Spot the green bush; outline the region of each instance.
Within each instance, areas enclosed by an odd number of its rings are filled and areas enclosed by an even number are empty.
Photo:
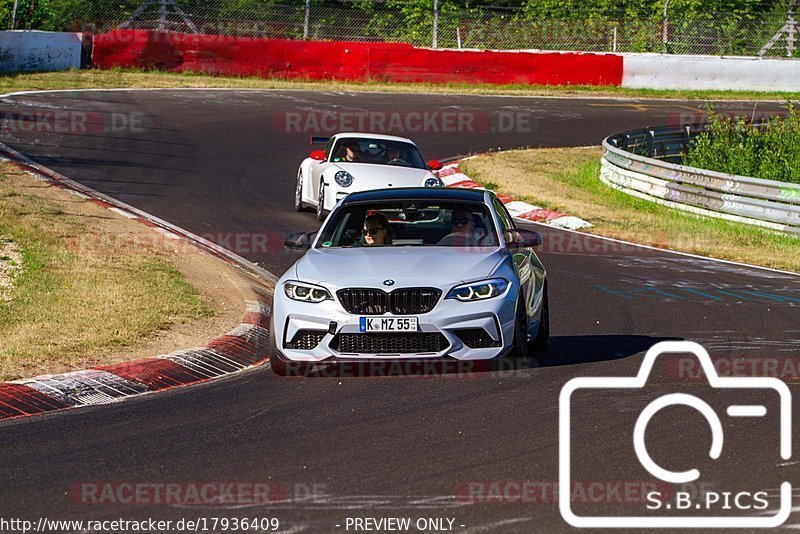
[[[709,110],[709,129],[693,141],[684,159],[684,163],[689,166],[727,173],[795,183],[800,184],[800,110],[790,103],[788,115],[773,117],[760,127],[754,127],[745,117],[727,118]]]
[[[616,28],[618,50],[624,52],[660,52],[665,47],[662,42],[663,0],[439,0],[438,47],[456,47],[458,34],[464,47],[481,48],[610,51]],[[672,0],[669,6],[667,50],[672,53],[742,55],[755,55],[784,24],[790,0]],[[314,39],[396,41],[425,46],[431,46],[433,29],[433,0],[311,0],[309,38]],[[267,37],[301,38],[304,32],[305,0],[175,0],[202,32]],[[58,31],[84,31],[101,33],[115,28],[128,19],[145,0],[18,0],[16,28]],[[152,3],[132,27],[141,29],[154,27],[159,19],[158,3]],[[10,28],[13,0],[0,0],[0,30]],[[186,30],[179,18],[172,13],[168,18],[175,31]],[[769,55],[786,55],[785,39],[777,43]]]

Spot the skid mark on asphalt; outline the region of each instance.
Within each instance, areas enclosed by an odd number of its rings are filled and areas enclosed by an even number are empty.
[[[301,525],[296,525],[288,529],[284,530],[277,531],[273,534],[296,534],[297,532],[301,532],[309,529],[312,525],[307,525],[299,524]]]
[[[534,518],[530,517],[518,517],[489,523],[469,528],[461,532],[466,534],[469,533],[478,532],[493,531],[499,528],[530,521]]]
[[[665,269],[673,273],[690,274],[732,274],[755,278],[770,280],[786,280],[796,284],[799,280],[797,274],[770,270],[724,262],[711,259],[677,255],[673,257],[655,256],[644,257],[640,256],[628,255],[624,256],[607,256],[613,265],[627,269],[653,269],[663,273]],[[647,252],[649,249],[642,249],[642,253]]]
[[[768,349],[777,352],[788,352],[797,353],[800,349],[800,339],[783,339],[779,341],[757,337],[743,340],[734,340],[721,335],[711,337],[703,342],[704,347],[708,350],[717,352],[728,351],[748,351]]]
[[[200,506],[176,504],[172,508],[189,509],[200,509],[204,508],[229,510],[236,509],[255,509],[262,508],[272,510],[310,510],[429,510],[454,509],[477,504],[466,500],[464,496],[454,495],[417,496],[393,495],[353,495],[337,496],[320,494],[304,497],[287,499],[269,503],[266,507],[263,503],[233,504],[212,504]]]
[[[769,291],[751,286],[734,286],[726,284],[707,284],[661,281],[643,284],[640,280],[623,280],[615,284],[594,284],[593,288],[607,294],[627,300],[632,300],[636,298],[654,299],[664,302],[674,302],[679,301],[705,303],[734,303],[749,302],[761,304],[797,306],[800,302],[800,292],[792,287],[774,287]]]
[[[791,514],[785,523],[777,528],[792,529],[800,529],[800,523],[790,523],[799,519],[800,519],[797,515],[800,510],[800,505],[793,505],[791,508]],[[776,503],[779,504],[780,494],[780,490],[776,488],[764,490],[767,494],[767,499]],[[766,516],[775,516],[779,511],[779,507],[772,505],[774,506],[767,510],[760,511],[755,515]],[[795,486],[792,490],[792,498],[795,503],[800,502],[800,488]],[[779,468],[781,466],[796,464],[798,462],[789,462],[782,464],[778,464]]]

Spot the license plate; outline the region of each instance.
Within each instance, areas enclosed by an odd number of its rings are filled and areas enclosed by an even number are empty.
[[[418,319],[415,317],[360,317],[359,332],[416,332],[418,329]]]

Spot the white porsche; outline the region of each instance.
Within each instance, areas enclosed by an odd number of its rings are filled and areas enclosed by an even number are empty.
[[[443,182],[431,172],[442,168],[441,163],[432,159],[426,164],[416,145],[410,139],[386,135],[366,133],[339,133],[330,138],[312,137],[311,143],[325,143],[325,150],[314,150],[301,164],[298,171],[295,198],[295,208],[298,212],[315,207],[318,219],[322,221],[338,202],[349,193],[377,189],[415,187],[444,187]]]

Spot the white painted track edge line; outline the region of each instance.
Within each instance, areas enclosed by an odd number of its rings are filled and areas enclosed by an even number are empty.
[[[279,277],[273,273],[263,268],[231,251],[211,242],[200,236],[142,210],[82,184],[39,163],[0,141],[0,149],[11,154],[45,176],[49,173],[68,186],[90,195],[115,207],[123,209],[132,213],[159,226],[164,230],[171,231],[181,237],[185,237],[194,242],[195,246],[213,251],[226,257],[248,272],[262,278],[267,282],[275,283]]]
[[[680,251],[671,250],[653,246],[634,243],[632,242],[600,235],[563,228],[556,228],[540,222],[521,220],[528,224],[535,224],[545,226],[549,228],[580,235],[632,246],[635,247],[688,257],[700,259],[713,262],[771,272],[794,276],[800,276],[800,273],[744,263],[699,255]]]
[[[738,266],[795,276],[800,276],[800,273],[755,265],[735,261],[709,257],[700,255],[634,243],[627,241],[585,232],[581,232],[564,228],[558,228],[558,230],[575,234],[594,237],[604,240],[667,253],[707,260],[713,262],[717,262],[725,264]],[[132,89],[128,88],[102,89],[87,88],[85,89],[71,89],[49,90],[25,91],[8,93],[0,96],[0,98],[5,98],[19,95],[70,92],[91,92],[114,91],[129,91],[144,90],[148,91],[167,90],[219,90],[211,88],[160,88]],[[733,102],[755,102],[755,100],[725,100]],[[254,90],[279,91],[282,89],[261,89],[253,88],[248,90]],[[544,226],[548,225],[531,221],[524,221],[529,224],[539,224]],[[634,98],[630,98],[626,100],[634,100],[639,101],[648,99]],[[395,94],[426,94],[424,93],[392,93]],[[240,90],[232,88],[221,88],[221,90]],[[687,99],[671,99],[674,101],[687,101]],[[10,150],[21,155],[26,159],[30,159],[14,150]],[[307,92],[308,90],[299,89],[295,91]],[[655,101],[662,101],[668,99],[652,99]],[[0,142],[0,146],[11,148],[1,143]],[[434,95],[441,95],[441,93],[430,93]],[[556,97],[563,99],[570,99],[567,97]],[[773,102],[784,102],[781,100],[777,100]],[[609,99],[607,98],[597,98],[600,99]],[[269,272],[262,268],[263,271]],[[274,277],[274,273],[270,273]],[[609,98],[613,100],[616,98]]]
[[[785,99],[762,99],[692,98],[656,97],[608,96],[587,94],[563,95],[507,94],[465,94],[453,92],[413,92],[391,91],[345,90],[323,90],[312,88],[306,88],[290,89],[286,88],[228,87],[133,87],[129,88],[88,88],[35,90],[17,91],[0,95],[0,98],[49,93],[88,92],[162,91],[253,91],[276,92],[313,92],[323,94],[373,94],[437,96],[450,96],[488,98],[535,98],[557,100],[585,100],[635,102],[695,102],[702,103],[710,101],[720,101],[736,103],[785,103]],[[596,86],[601,90],[606,86]],[[714,91],[725,92],[718,90],[707,90]],[[704,90],[693,90],[700,92]]]

